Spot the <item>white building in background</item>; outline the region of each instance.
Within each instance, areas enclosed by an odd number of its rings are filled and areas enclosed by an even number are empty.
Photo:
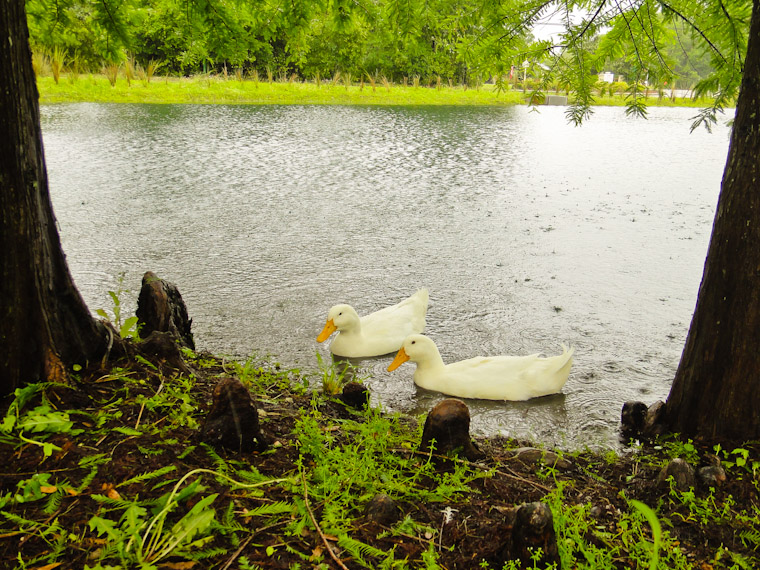
[[[610,72],[603,72],[598,75],[599,81],[600,81],[608,83],[613,83],[614,81],[614,73]]]

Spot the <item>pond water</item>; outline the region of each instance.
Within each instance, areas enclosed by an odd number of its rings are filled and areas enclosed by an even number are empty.
[[[331,305],[349,302],[362,315],[398,301],[425,285],[431,291],[426,333],[436,341],[446,363],[477,355],[559,353],[562,342],[576,347],[574,365],[562,394],[520,403],[469,401],[475,433],[508,435],[572,449],[615,447],[621,406],[629,398],[652,402],[667,396],[693,312],[728,147],[728,127],[688,132],[694,109],[651,108],[648,121],[626,117],[621,108],[600,108],[581,129],[566,124],[563,108],[393,108],[68,104],[42,106],[42,125],[52,199],[70,269],[90,309],[112,307],[107,291],[118,288],[123,275],[125,310],[133,311],[142,273],[148,269],[177,284],[189,308],[198,348],[239,358],[270,355],[287,367],[317,370],[317,352],[329,359],[327,346],[315,343]],[[386,373],[391,356],[355,361],[377,401],[390,410],[422,414],[443,397],[413,385],[414,364]]]

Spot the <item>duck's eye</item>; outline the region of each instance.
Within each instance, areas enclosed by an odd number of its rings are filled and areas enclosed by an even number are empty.
[[[416,341],[412,341],[411,343],[412,345],[416,344]]]

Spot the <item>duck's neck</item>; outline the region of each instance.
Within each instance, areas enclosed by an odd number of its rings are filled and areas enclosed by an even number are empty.
[[[436,346],[435,351],[431,351],[415,361],[417,366],[416,373],[422,376],[442,370],[445,366],[438,350]]]
[[[361,325],[359,321],[348,325],[343,327],[340,331],[340,335],[346,340],[354,340],[362,338],[362,332]]]

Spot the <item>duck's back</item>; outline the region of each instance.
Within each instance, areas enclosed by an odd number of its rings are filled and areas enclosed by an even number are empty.
[[[414,380],[424,388],[436,390],[456,397],[482,399],[520,401],[551,394],[559,392],[566,383],[572,363],[573,349],[566,350],[560,355],[543,359],[539,354],[523,356],[476,357],[446,365],[436,374],[422,374]]]
[[[383,355],[398,351],[407,335],[421,333],[425,327],[425,318],[428,302],[428,289],[422,289],[413,295],[392,306],[381,309],[360,318],[360,331],[356,334],[346,334],[341,331],[331,346],[331,350],[339,356],[352,357],[369,357]]]
[[[398,340],[398,345],[390,350],[398,350],[407,335],[423,333],[426,323],[425,319],[428,303],[428,289],[421,289],[411,296],[392,306],[383,308],[360,318],[362,334],[366,339],[377,337],[389,339],[393,338],[394,345]]]

